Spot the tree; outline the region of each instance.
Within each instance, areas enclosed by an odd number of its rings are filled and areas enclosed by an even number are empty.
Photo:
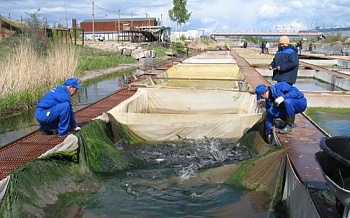
[[[26,35],[29,40],[30,44],[38,54],[45,54],[48,48],[47,41],[45,33],[45,28],[44,28],[46,25],[43,19],[40,18],[39,13],[40,9],[38,9],[38,10],[32,13],[27,13],[28,17],[25,21],[27,27],[26,30]]]
[[[180,26],[188,21],[191,15],[191,12],[189,13],[186,8],[187,0],[173,0],[173,7],[172,9],[168,11],[169,18],[174,22],[175,22]]]

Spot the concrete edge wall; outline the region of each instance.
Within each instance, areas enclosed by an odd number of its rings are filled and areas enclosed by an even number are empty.
[[[350,108],[350,94],[343,93],[339,92],[313,92],[305,91],[304,94],[307,100],[307,103],[308,107],[321,107],[340,108]]]
[[[327,72],[320,71],[316,71],[315,74],[315,78],[318,79],[319,79],[328,83],[335,85],[335,86],[346,90],[350,90],[350,83],[349,79],[332,74],[327,73]]]

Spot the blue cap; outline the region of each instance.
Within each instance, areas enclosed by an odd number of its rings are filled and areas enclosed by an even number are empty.
[[[68,86],[72,86],[78,89],[81,89],[82,87],[79,83],[77,79],[75,78],[70,78],[65,81],[64,85]]]
[[[262,95],[265,91],[266,90],[266,86],[263,84],[261,84],[257,86],[255,90],[255,92],[257,96],[257,100],[260,100]]]

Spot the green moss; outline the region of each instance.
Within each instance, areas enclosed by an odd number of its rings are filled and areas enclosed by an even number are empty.
[[[130,129],[119,123],[117,123],[118,127],[119,133],[123,139],[124,141],[124,143],[131,144],[136,144],[144,142],[144,139],[143,139],[139,137],[131,131],[130,130]]]
[[[240,146],[243,146],[256,153],[258,153],[256,147],[256,145],[263,143],[265,143],[262,137],[264,130],[264,122],[262,119],[259,121],[244,134],[238,141],[238,144],[239,142]]]
[[[112,135],[106,124],[101,120],[93,120],[91,123],[84,127],[84,131],[80,131],[78,134],[79,142],[81,148],[80,152],[81,156],[81,163],[83,163],[94,173],[104,175],[110,175],[118,173],[129,169],[138,167],[143,165],[147,163],[140,160],[127,153],[121,151],[116,148],[111,138]]]
[[[264,157],[274,152],[285,148],[281,147],[283,146],[277,146],[273,148],[269,150],[269,151],[254,158],[246,160],[240,163],[240,165],[237,171],[233,174],[230,177],[225,183],[226,184],[231,186],[236,187],[243,189],[248,189],[246,185],[245,186],[245,181],[249,175],[247,174],[247,170],[248,168],[253,166],[258,162],[260,158]],[[253,190],[259,187],[259,184],[256,184],[256,188],[252,189],[249,190]]]
[[[60,156],[54,156],[41,159],[35,159],[18,168],[10,173],[10,180],[0,210],[0,217],[38,217],[37,210],[50,202],[59,191],[60,190],[54,189],[55,185],[71,185],[79,182],[81,177],[80,175],[78,166],[69,161],[65,160],[64,155]]]
[[[256,145],[259,143],[266,143],[262,140],[261,133],[263,132],[263,128],[264,124],[262,122],[264,121],[258,121],[252,128],[248,130],[248,132],[241,137],[238,141],[240,147],[245,147],[248,149],[257,153],[256,149]],[[241,162],[239,167],[237,171],[233,174],[231,176],[225,183],[232,186],[243,189],[247,189],[246,188],[243,183],[247,176],[247,168],[250,166],[255,164],[256,160],[258,160],[258,159],[267,154],[261,154],[254,158]]]
[[[251,164],[253,164],[253,160],[248,160],[241,163],[240,166],[237,171],[233,174],[231,176],[225,183],[225,184],[242,189],[246,189],[246,188],[242,183],[246,177],[247,175],[247,167]]]

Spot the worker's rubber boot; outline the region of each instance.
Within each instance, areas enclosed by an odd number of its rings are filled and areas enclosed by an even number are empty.
[[[280,119],[274,119],[273,123],[275,127],[279,129],[283,129],[286,125],[286,122],[284,120]]]
[[[267,136],[267,140],[266,138],[268,144],[270,144],[271,146],[273,139],[273,138],[272,134],[268,134]]]
[[[54,131],[50,130],[45,130],[41,127],[40,127],[37,129],[46,135],[53,135],[54,133]]]
[[[282,134],[287,134],[291,132],[292,130],[293,124],[294,126],[295,116],[287,116],[286,121],[286,125],[283,129],[279,130],[279,133]]]

